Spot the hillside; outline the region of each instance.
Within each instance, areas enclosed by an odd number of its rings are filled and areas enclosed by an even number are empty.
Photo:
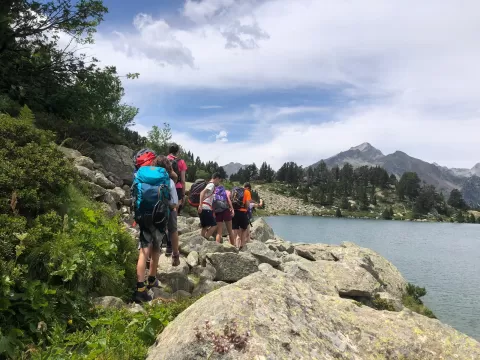
[[[480,202],[475,202],[480,196],[480,191],[477,191],[475,186],[464,186],[469,181],[476,181],[470,180],[472,176],[477,175],[480,171],[480,163],[476,165],[471,169],[450,169],[434,163],[429,163],[419,159],[412,157],[401,151],[397,151],[391,154],[385,155],[379,150],[368,143],[364,143],[358,146],[353,147],[329,158],[324,161],[328,167],[341,166],[347,163],[351,164],[354,168],[362,166],[381,166],[388,172],[400,178],[406,172],[416,172],[421,180],[436,187],[440,191],[447,195],[453,188],[462,189],[464,196],[472,206],[480,205]],[[310,166],[313,167],[319,166],[320,161]]]
[[[231,162],[231,163],[222,166],[222,167],[225,171],[228,177],[232,176],[231,175],[236,173],[245,166],[239,163],[235,163]]]

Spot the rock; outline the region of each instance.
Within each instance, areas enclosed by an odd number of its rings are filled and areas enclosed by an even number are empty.
[[[117,203],[115,200],[115,199],[111,193],[107,192],[103,195],[103,196],[98,199],[101,201],[102,201],[110,206],[112,209],[116,211],[117,209]]]
[[[247,243],[244,247],[243,251],[249,252],[257,259],[259,263],[267,263],[275,267],[280,266],[280,260],[277,256],[274,251],[270,250],[265,244],[259,241],[252,241]]]
[[[378,311],[365,306],[358,306],[350,300],[322,294],[311,288],[309,284],[295,277],[272,269],[273,274],[255,273],[234,284],[220,288],[204,296],[184,311],[160,333],[155,344],[149,349],[147,360],[166,360],[205,359],[213,353],[215,358],[247,360],[254,359],[411,359],[433,360],[440,359],[480,359],[480,343],[439,322],[407,310],[400,312]],[[214,354],[212,341],[197,339],[195,327],[205,336],[205,324],[207,320],[213,334],[222,334],[226,325],[237,324],[239,336],[249,332],[244,349],[240,350],[232,349],[225,355]]]
[[[257,240],[258,241],[265,242],[270,239],[274,239],[274,233],[272,228],[261,218],[259,219],[254,221],[252,225],[253,225],[251,229],[251,239]]]
[[[152,287],[151,292],[153,296],[153,299],[159,299],[157,298],[166,299],[170,299],[172,298],[172,294],[169,293],[164,290],[165,289],[159,288],[153,288]]]
[[[201,264],[204,264],[205,262],[206,255],[210,253],[238,253],[238,249],[234,246],[227,242],[222,243],[220,244],[214,241],[207,241],[202,244],[202,245],[198,253],[199,253],[199,260]]]
[[[195,297],[207,294],[221,287],[228,285],[228,283],[221,281],[214,281],[206,279],[202,279],[199,283],[195,288],[192,294]]]
[[[179,237],[179,242],[180,252],[185,255],[188,256],[188,254],[192,251],[200,251],[200,249],[207,240],[202,236],[200,234],[200,230],[198,230],[198,231],[190,233],[186,235],[183,235]]]
[[[75,165],[75,168],[82,179],[83,179],[90,182],[95,182],[96,178],[95,177],[95,173],[91,170],[85,167],[79,165]]]
[[[313,256],[311,252],[303,248],[297,246],[296,248],[295,246],[295,251],[299,256],[311,261],[315,261],[316,260],[314,256]]]
[[[116,199],[117,203],[123,203],[123,201],[125,198],[125,192],[122,188],[118,187],[113,188],[115,189],[109,190],[108,190],[112,195],[115,194],[114,197]]]
[[[230,282],[235,282],[253,273],[258,271],[258,262],[251,254],[243,253],[239,253],[239,254],[227,252],[228,253],[211,253],[207,254],[207,259],[216,270],[216,275],[215,280]]]
[[[115,216],[117,213],[115,209],[114,209],[109,205],[105,203],[101,203],[100,206],[107,216],[111,218]]]
[[[114,183],[116,187],[118,187],[122,188],[122,187],[124,184],[123,180],[122,180],[119,178],[114,174],[110,172],[104,175],[108,178],[107,179]]]
[[[127,310],[132,313],[136,314],[137,313],[145,313],[146,315],[146,311],[141,305],[134,303],[127,305]]]
[[[122,204],[129,207],[132,206],[133,199],[131,198],[124,198],[122,202]]]
[[[160,281],[171,289],[173,294],[179,290],[183,290],[190,293],[194,290],[194,285],[192,281],[182,272],[171,272],[169,273],[164,272],[160,273],[157,273],[157,276]]]
[[[259,271],[261,271],[265,273],[268,273],[272,271],[273,269],[273,268],[270,264],[266,263],[263,263],[258,266]]]
[[[134,166],[133,161],[134,151],[126,146],[120,145],[108,145],[101,148],[96,148],[93,157],[96,162],[102,165],[105,170],[114,174],[126,184],[131,186],[133,178]]]
[[[58,148],[65,156],[67,158],[71,160],[75,160],[77,158],[82,157],[82,154],[78,151],[77,150],[61,146],[58,146]]]
[[[114,189],[116,185],[106,178],[104,174],[98,171],[95,171],[95,183],[100,186],[106,189]]]
[[[106,192],[106,190],[100,186],[92,182],[85,182],[86,185],[89,191],[92,198],[97,199],[101,198]]]
[[[172,298],[179,300],[187,298],[191,298],[192,296],[192,294],[188,292],[181,290],[179,290],[172,294]]]
[[[105,308],[113,308],[120,309],[124,307],[125,305],[123,301],[120,298],[112,296],[105,296],[101,297],[98,297],[93,299],[93,303],[95,306],[99,306]]]
[[[193,252],[190,252],[187,258],[186,262],[187,262],[189,266],[194,267],[198,265],[199,263],[199,254],[195,251],[191,251]]]
[[[175,267],[171,265],[172,259],[171,261],[171,257],[167,257],[164,253],[162,253],[159,258],[159,263],[157,269],[157,276],[160,280],[161,275],[165,273],[179,273],[184,275],[188,275],[189,271],[189,267],[187,263],[183,257],[180,257],[180,263],[179,265]]]
[[[265,242],[265,243],[271,250],[281,252],[286,252],[290,254],[293,254],[295,250],[294,246],[291,243],[280,238],[276,237],[275,239],[270,239]]]
[[[213,266],[213,265],[208,262],[207,262],[205,266],[196,266],[192,268],[191,273],[200,277],[200,281],[204,279],[207,280],[214,280],[216,276],[216,270]]]
[[[82,156],[78,157],[77,156],[74,160],[74,165],[77,166],[81,166],[89,169],[90,170],[94,170],[94,163],[92,159],[88,157]]]

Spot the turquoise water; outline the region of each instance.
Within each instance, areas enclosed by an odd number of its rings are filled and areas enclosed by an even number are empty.
[[[426,287],[427,295],[423,298],[424,302],[442,322],[449,324],[458,330],[480,340],[480,225],[468,224],[402,222],[398,221],[363,220],[292,216],[266,217],[265,219],[277,234],[286,240],[294,242],[339,244],[343,241],[351,241],[361,246],[371,248],[392,262],[409,282]]]

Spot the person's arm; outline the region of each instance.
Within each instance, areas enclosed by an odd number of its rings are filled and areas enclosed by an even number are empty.
[[[230,196],[227,196],[227,200],[229,205],[230,210],[232,214],[233,216],[234,214],[234,210],[233,205],[231,201]]]
[[[205,189],[201,191],[200,195],[200,199],[199,204],[198,211],[199,215],[202,211],[202,206],[204,199],[205,201],[205,196],[207,188],[205,188]]]
[[[182,160],[182,162],[184,166],[182,167],[182,171],[180,171],[180,181],[182,185],[183,195],[184,196],[185,196],[186,186],[186,174],[187,166],[184,160]]]
[[[178,179],[178,175],[172,170],[174,169],[170,169],[169,174],[170,178],[176,183]]]

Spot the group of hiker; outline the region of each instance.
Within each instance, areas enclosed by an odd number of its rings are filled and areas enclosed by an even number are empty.
[[[201,225],[201,235],[207,239],[216,233],[216,241],[221,244],[224,223],[230,244],[241,250],[250,239],[250,229],[252,213],[255,208],[263,206],[263,201],[256,203],[252,200],[251,187],[250,183],[245,183],[243,187],[235,187],[230,191],[226,190],[222,184],[223,179],[219,173],[214,173],[210,180],[198,179],[191,187],[187,200],[186,196],[186,178],[187,164],[177,156],[180,149],[177,144],[170,144],[168,156],[158,155],[151,149],[142,149],[134,156],[135,170],[132,188],[134,219],[140,230],[139,245],[139,255],[137,265],[137,283],[133,301],[142,302],[152,300],[147,290],[160,286],[156,274],[162,245],[165,239],[166,247],[166,256],[171,256],[172,266],[180,265],[179,236],[177,228],[177,218],[188,200],[189,204],[197,208]],[[144,280],[148,262],[149,263],[147,281]]]

